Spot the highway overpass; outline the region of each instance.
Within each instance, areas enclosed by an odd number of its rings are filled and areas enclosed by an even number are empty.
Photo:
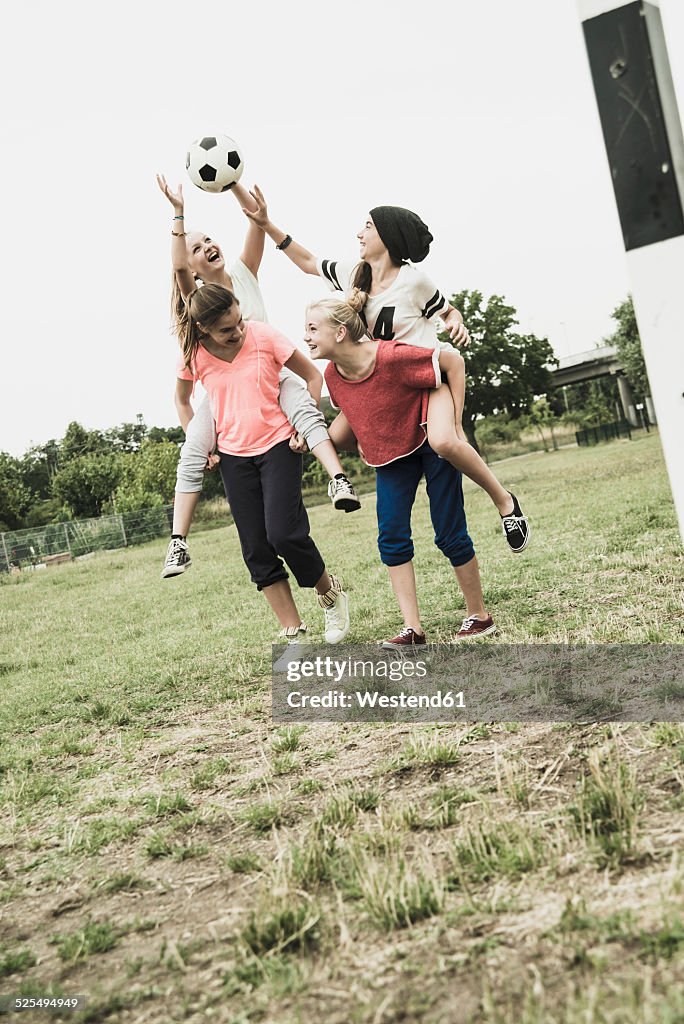
[[[591,350],[563,357],[559,361],[559,365],[551,371],[553,387],[557,388],[585,382],[603,377],[612,376],[616,378],[623,415],[632,426],[639,426],[640,422],[631,388],[624,374],[624,369],[617,352],[616,346],[604,345]],[[655,424],[655,413],[651,400],[647,396],[646,405],[649,421]]]

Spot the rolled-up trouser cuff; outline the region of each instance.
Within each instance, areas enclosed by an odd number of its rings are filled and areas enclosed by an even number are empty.
[[[391,567],[404,564],[413,560],[414,552],[412,548],[405,552],[395,553],[397,552],[389,553],[385,552],[379,543],[379,548],[381,560],[384,565]]]
[[[445,556],[449,559],[450,563],[453,567],[459,567],[468,563],[475,557],[475,550],[473,544],[471,543],[454,553],[450,553],[440,548]]]

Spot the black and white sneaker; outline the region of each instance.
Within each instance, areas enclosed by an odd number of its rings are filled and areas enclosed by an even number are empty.
[[[192,564],[187,543],[183,540],[179,538],[172,538],[168,547],[165,560],[164,567],[161,573],[161,578],[169,578],[180,574],[186,571]]]
[[[337,477],[330,480],[328,487],[328,493],[334,508],[349,512],[357,510],[361,507],[361,502],[352,485],[346,477]]]
[[[501,517],[503,531],[509,546],[514,553],[520,553],[525,549],[530,539],[531,531],[527,517],[523,514],[516,496],[509,492],[513,502],[513,509],[511,513]]]

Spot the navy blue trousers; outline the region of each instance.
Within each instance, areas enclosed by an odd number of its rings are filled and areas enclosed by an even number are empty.
[[[426,441],[416,452],[389,464],[376,469],[376,485],[378,530],[378,545],[382,562],[389,566],[401,565],[413,559],[414,553],[411,530],[411,514],[419,482],[425,476],[431,517],[435,533],[435,544],[454,566],[464,565],[474,557],[475,551],[467,529],[462,487],[462,474],[447,461],[437,456]]]

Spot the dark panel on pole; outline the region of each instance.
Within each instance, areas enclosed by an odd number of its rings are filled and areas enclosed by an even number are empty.
[[[625,248],[629,250],[684,234],[684,214],[664,116],[649,31],[662,31],[659,13],[653,6],[639,0],[584,22],[583,26],[590,66],[624,240]],[[664,38],[658,51],[665,54]],[[669,66],[664,77],[669,80]],[[647,7],[649,18],[644,16]]]

